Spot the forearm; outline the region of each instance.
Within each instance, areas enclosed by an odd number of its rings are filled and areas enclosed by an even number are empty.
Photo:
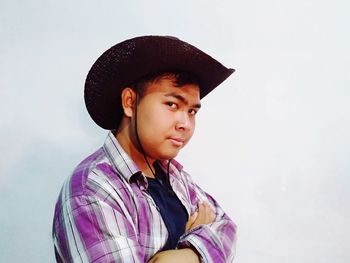
[[[235,252],[236,230],[236,226],[232,220],[228,217],[214,199],[209,196],[208,200],[215,209],[215,218],[213,222],[209,224],[202,224],[192,229],[184,235],[183,235],[179,241],[179,247],[187,247],[190,245],[199,251],[201,260],[206,263],[225,263],[232,262]],[[200,214],[200,208],[198,213]]]
[[[178,262],[185,263],[199,263],[201,262],[198,255],[196,253],[193,249],[189,248],[186,248],[182,249],[168,250],[160,252],[154,255],[148,263],[163,263],[161,262],[170,263],[180,263]]]
[[[179,243],[179,247],[187,247],[190,245],[195,248],[196,248],[200,255],[200,257],[203,263],[227,263],[232,262],[234,256],[235,248],[235,232],[234,227],[230,229],[229,225],[222,226],[224,225],[214,223],[209,226],[205,225],[201,226],[197,228],[193,231],[182,237]]]

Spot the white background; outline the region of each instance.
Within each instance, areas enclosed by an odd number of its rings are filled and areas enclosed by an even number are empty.
[[[0,5],[0,214],[0,262],[54,262],[51,234],[51,225],[55,201],[63,181],[80,161],[104,143],[106,133],[91,121],[85,109],[83,98],[83,86],[86,75],[92,64],[103,51],[120,41],[134,36],[155,34],[176,36],[197,46],[230,67],[236,68],[237,72],[202,101],[203,107],[198,116],[197,130],[192,141],[178,158],[201,186],[215,197],[240,228],[235,263],[272,263],[349,262],[350,176],[350,124],[350,67],[349,2],[340,0],[239,0],[201,1],[178,0],[174,1],[50,0],[1,0]]]

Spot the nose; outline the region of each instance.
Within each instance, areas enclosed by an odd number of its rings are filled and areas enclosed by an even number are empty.
[[[190,117],[187,112],[178,112],[178,114],[176,124],[176,128],[177,130],[181,130],[185,131],[186,130],[190,130],[192,128],[192,124],[193,125],[191,120]]]

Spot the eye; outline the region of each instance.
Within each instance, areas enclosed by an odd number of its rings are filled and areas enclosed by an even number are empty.
[[[170,108],[174,110],[178,109],[178,105],[176,103],[172,102],[167,102],[166,105]]]
[[[193,116],[197,114],[198,110],[192,109],[191,109],[187,112],[192,116]]]

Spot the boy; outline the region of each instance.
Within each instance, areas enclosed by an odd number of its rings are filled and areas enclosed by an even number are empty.
[[[101,127],[110,131],[102,148],[81,162],[63,186],[56,205],[53,226],[53,238],[57,262],[184,262],[232,262],[236,235],[236,226],[212,197],[199,188],[178,162],[173,159],[192,137],[195,126],[195,116],[201,106],[200,100],[235,71],[225,67],[217,61],[195,47],[174,37],[162,36],[144,36],[127,40],[114,46],[101,55],[89,71],[85,85],[85,103],[90,116]]]

